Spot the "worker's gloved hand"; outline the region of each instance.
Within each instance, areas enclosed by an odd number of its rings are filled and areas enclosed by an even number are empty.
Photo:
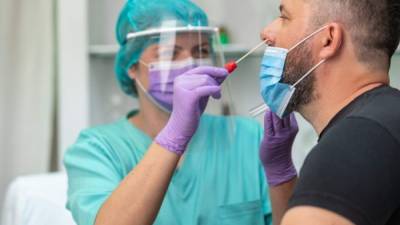
[[[265,126],[264,137],[260,149],[260,158],[264,168],[267,178],[269,186],[278,186],[291,180],[297,176],[296,170],[292,161],[292,155],[291,157],[293,143],[298,132],[298,127],[297,122],[293,113],[291,115],[281,119],[272,112],[268,110],[265,115],[264,126]]]
[[[202,66],[189,71],[174,80],[173,109],[169,121],[163,130],[159,133],[155,139],[155,142],[166,149],[179,155],[183,154],[188,144],[198,127],[201,115],[205,109],[210,96],[217,99],[221,98],[221,88],[220,86],[227,76],[228,72],[226,69],[213,67],[208,67]]]

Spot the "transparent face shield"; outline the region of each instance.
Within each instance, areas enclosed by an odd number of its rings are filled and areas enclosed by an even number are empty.
[[[128,41],[138,38],[147,38],[148,42],[141,56],[137,66],[138,70],[138,75],[135,81],[137,88],[141,89],[152,103],[164,112],[170,114],[173,110],[173,91],[174,81],[177,77],[182,76],[187,72],[198,67],[203,66],[223,67],[225,61],[220,42],[219,30],[215,27],[186,25],[182,27],[177,21],[169,20],[162,23],[161,27],[154,28],[139,32],[127,34]],[[199,128],[200,132],[218,132],[223,134],[225,145],[233,139],[235,125],[232,116],[234,113],[231,101],[229,78],[222,85],[222,95],[221,99],[209,98]],[[222,118],[224,122],[220,127],[213,127],[212,122]],[[204,137],[199,133],[195,138],[209,138],[209,134],[203,133]]]
[[[128,34],[127,39],[133,39],[146,37],[148,43],[139,61],[142,76],[136,80],[137,86],[145,92],[152,102],[165,112],[171,112],[173,107],[172,102],[174,80],[179,76],[190,70],[200,66],[211,66],[222,67],[224,63],[224,59],[219,41],[219,35],[218,28],[205,26],[197,26],[189,25],[180,27],[178,21],[169,20],[163,22],[161,27],[150,29],[144,31]]]

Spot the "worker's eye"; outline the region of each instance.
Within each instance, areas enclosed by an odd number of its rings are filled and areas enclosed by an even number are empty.
[[[208,57],[209,53],[209,50],[210,52],[209,48],[205,47],[202,47],[199,51],[202,53],[200,54],[207,55]]]
[[[197,48],[193,50],[192,51],[192,56],[195,58],[205,58],[209,57],[210,53],[210,50],[208,46],[203,46],[198,48]]]

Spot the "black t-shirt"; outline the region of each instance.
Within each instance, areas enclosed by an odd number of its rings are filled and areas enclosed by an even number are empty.
[[[400,225],[400,91],[387,86],[383,86],[370,91],[357,98],[333,118],[321,135],[318,143],[307,157],[301,171],[299,179],[289,204],[290,209],[296,206],[314,206],[329,210],[341,215],[358,225]]]

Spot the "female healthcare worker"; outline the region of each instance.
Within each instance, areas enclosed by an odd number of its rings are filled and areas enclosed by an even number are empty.
[[[109,224],[128,225],[141,224],[173,225],[210,224],[249,225],[270,224],[271,214],[264,171],[259,160],[258,151],[263,132],[257,122],[234,116],[217,116],[202,112],[213,111],[212,105],[225,100],[216,101],[211,99],[225,98],[221,91],[227,70],[211,66],[223,65],[217,49],[218,29],[209,26],[206,14],[189,0],[128,0],[121,11],[116,30],[120,48],[115,65],[117,78],[124,92],[139,99],[140,111],[134,111],[116,122],[82,131],[76,143],[69,148],[65,155],[64,161],[68,175],[68,199],[67,206],[78,225]]]

